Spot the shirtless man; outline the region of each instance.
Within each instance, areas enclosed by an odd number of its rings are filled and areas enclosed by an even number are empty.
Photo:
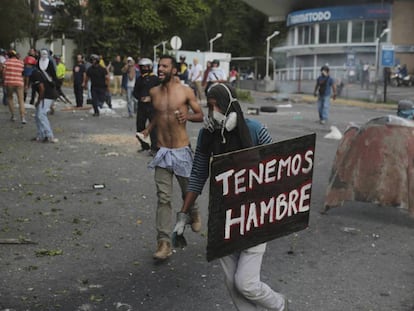
[[[158,70],[158,75],[161,85],[151,88],[150,94],[154,107],[155,115],[152,121],[142,133],[146,138],[154,126],[157,128],[157,142],[159,149],[149,167],[155,169],[155,181],[157,189],[158,202],[156,216],[157,241],[158,245],[157,251],[153,254],[154,259],[161,260],[167,259],[172,254],[171,241],[172,219],[172,209],[171,205],[173,178],[175,176],[180,186],[183,199],[186,192],[188,181],[192,167],[193,156],[190,146],[190,141],[186,129],[186,121],[203,122],[203,113],[192,89],[181,84],[177,76],[177,62],[172,56],[162,56],[159,61]],[[201,228],[201,221],[197,206],[192,206],[190,214],[192,231],[198,232]]]

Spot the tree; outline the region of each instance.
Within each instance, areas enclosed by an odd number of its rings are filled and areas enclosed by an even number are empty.
[[[11,44],[21,39],[27,38],[30,33],[30,31],[32,24],[32,17],[30,13],[30,3],[26,0],[16,0],[12,1],[0,1],[0,10],[1,14],[0,21],[0,47],[7,49],[9,48]]]
[[[90,0],[86,11],[83,17],[85,26],[84,34],[87,38],[89,45],[87,49],[90,52],[95,52],[106,55],[114,55],[119,53],[124,55],[133,54],[133,56],[144,55],[152,53],[152,48],[154,44],[186,29],[198,24],[200,19],[206,14],[209,14],[209,7],[201,0]]]

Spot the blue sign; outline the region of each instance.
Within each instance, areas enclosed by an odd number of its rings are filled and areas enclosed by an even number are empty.
[[[309,24],[345,20],[386,20],[390,19],[391,13],[391,4],[371,4],[371,5],[324,7],[319,8],[297,11],[288,14],[287,19],[287,27],[300,24]]]
[[[393,67],[395,62],[395,57],[394,46],[390,45],[384,45],[383,47],[382,45],[381,62],[381,66],[384,67]]]

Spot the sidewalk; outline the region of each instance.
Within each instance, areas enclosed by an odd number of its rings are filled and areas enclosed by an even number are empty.
[[[379,99],[381,102],[376,103],[373,101],[374,93],[374,85],[370,85],[369,89],[361,89],[360,84],[345,84],[340,96],[336,99],[343,99],[366,103],[370,103],[375,105],[384,104],[383,99],[384,85],[378,85],[378,92],[381,94]],[[289,90],[289,92],[280,92],[278,93],[299,94],[308,95],[313,96],[314,87],[316,82],[307,80],[308,81],[282,81],[277,83],[280,90]],[[387,104],[397,104],[399,100],[408,99],[414,100],[414,87],[403,87],[405,86],[397,87],[387,86],[386,95]]]

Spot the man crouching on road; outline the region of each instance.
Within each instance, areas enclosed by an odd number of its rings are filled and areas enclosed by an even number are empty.
[[[192,168],[193,156],[190,146],[190,142],[186,127],[186,121],[203,122],[203,113],[192,89],[181,84],[176,77],[177,71],[177,61],[172,57],[167,55],[160,58],[158,68],[158,74],[161,84],[151,89],[150,94],[154,107],[155,115],[152,121],[142,133],[146,137],[155,126],[157,130],[157,142],[159,149],[155,157],[149,165],[150,168],[155,168],[155,181],[157,189],[158,204],[156,214],[156,225],[158,246],[157,250],[153,255],[154,259],[161,260],[167,259],[172,253],[171,242],[172,220],[172,209],[171,202],[173,187],[173,176],[175,176],[180,186],[183,199],[187,190],[188,179]],[[198,209],[194,204],[190,210],[192,231],[197,232],[201,231],[201,221]]]

